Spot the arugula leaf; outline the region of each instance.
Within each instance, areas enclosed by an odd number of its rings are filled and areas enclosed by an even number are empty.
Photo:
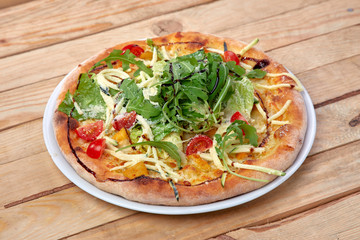
[[[179,132],[179,130],[170,124],[168,123],[167,123],[160,122],[156,124],[151,126],[152,131],[154,136],[154,140],[157,141],[161,141],[165,137],[171,133],[174,132]]]
[[[60,111],[64,113],[69,116],[71,112],[71,111],[74,107],[74,105],[73,101],[72,96],[69,91],[68,91],[65,96],[64,100],[61,103],[58,108],[58,111]]]
[[[117,151],[119,151],[130,147],[142,145],[149,145],[158,148],[162,149],[169,154],[169,156],[175,160],[176,160],[178,168],[180,169],[181,167],[181,158],[179,152],[178,154],[178,149],[175,144],[171,143],[172,142],[158,141],[147,141],[143,142],[140,142],[123,147],[118,149]]]
[[[249,78],[253,78],[260,79],[264,78],[267,73],[268,72],[259,69],[255,69],[251,71],[247,74],[245,75]]]
[[[230,62],[226,62],[226,64],[230,71],[231,71],[237,74],[239,77],[246,73],[245,69],[238,65],[237,66],[235,61],[228,61]]]
[[[134,110],[135,111],[147,119],[149,119],[152,117],[158,116],[161,112],[160,106],[156,106],[152,104],[149,100],[145,99],[143,93],[142,89],[139,88],[133,80],[129,79],[124,79],[120,87],[120,89],[123,93],[125,97],[129,101],[127,105],[127,110],[130,111]]]
[[[122,63],[122,67],[125,72],[129,68],[129,64],[133,64],[137,65],[139,69],[134,73],[135,77],[138,74],[140,70],[143,71],[152,77],[153,75],[153,71],[145,65],[143,61],[139,60],[135,60],[135,55],[131,53],[129,49],[124,52],[121,50],[114,49],[109,55],[109,56],[101,60],[94,65],[89,71],[89,72],[95,68],[101,65],[105,62],[109,68],[113,68],[112,63],[112,61],[120,60]]]

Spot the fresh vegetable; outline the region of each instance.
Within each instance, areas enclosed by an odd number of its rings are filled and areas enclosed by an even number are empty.
[[[239,59],[235,53],[231,51],[225,51],[224,54],[224,58],[225,62],[233,61],[237,64],[235,65],[238,65],[240,64],[240,60]]]
[[[127,167],[123,172],[124,176],[130,179],[134,179],[141,176],[145,176],[149,175],[148,171],[144,163],[145,162],[140,162],[134,165],[135,166]]]
[[[119,151],[130,147],[143,145],[147,145],[162,149],[167,152],[170,156],[172,158],[175,160],[176,160],[178,168],[180,169],[181,167],[181,158],[179,152],[178,154],[178,149],[175,144],[169,142],[161,141],[144,141],[146,142],[141,142],[135,143],[125,147],[120,148],[116,151]]]
[[[186,150],[186,156],[191,155],[199,152],[203,152],[212,147],[213,143],[212,139],[205,135],[198,135],[194,137],[193,137],[188,144]]]
[[[132,112],[128,112],[121,114],[118,115],[113,119],[113,123],[112,124],[114,128],[115,129],[119,131],[120,129],[124,128],[128,129],[132,127],[134,124],[136,120],[136,112],[134,111],[130,111]]]
[[[140,71],[144,71],[146,73],[150,76],[153,76],[153,73],[151,69],[147,67],[146,66],[143,61],[139,60],[135,60],[136,56],[128,49],[124,52],[121,50],[113,50],[109,55],[109,56],[101,60],[95,64],[94,65],[89,71],[90,72],[95,68],[104,64],[105,63],[108,67],[109,68],[113,68],[112,62],[114,61],[118,61],[118,60],[122,62],[122,67],[124,71],[128,70],[130,68],[128,64],[133,64],[137,66],[138,70],[135,71],[134,76],[135,76],[139,75]]]
[[[235,112],[232,116],[230,120],[231,123],[235,121],[236,120],[241,120],[246,122],[246,124],[249,124],[247,120],[243,117],[239,111]]]
[[[98,119],[105,120],[106,109],[106,105],[100,93],[100,88],[94,80],[89,78],[88,74],[81,74],[78,85],[78,87],[73,96],[68,92],[65,97],[64,101],[59,105],[58,111],[63,112],[77,120]],[[75,107],[75,102],[78,107]]]
[[[129,45],[128,45],[123,48],[122,49],[123,52],[122,55],[127,51],[125,50],[130,50],[131,53],[138,57],[140,57],[140,56],[144,51],[145,50],[136,44],[131,44]]]
[[[103,125],[104,125],[102,120],[91,123],[77,128],[75,131],[78,136],[83,139],[87,141],[92,141],[96,139],[100,134],[103,130]]]
[[[102,155],[106,145],[106,140],[104,139],[97,139],[90,143],[87,149],[87,152],[86,152],[88,156],[95,159],[99,159]]]

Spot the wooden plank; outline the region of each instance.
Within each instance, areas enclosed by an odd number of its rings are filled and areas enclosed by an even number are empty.
[[[2,165],[0,169],[0,180],[3,184],[0,185],[0,190],[3,194],[0,200],[1,207],[19,201],[20,203],[22,199],[28,199],[25,201],[41,197],[41,193],[50,191],[55,187],[63,186],[70,183],[70,182],[60,171],[53,162],[48,152],[43,152],[38,154],[37,154],[21,159],[21,161],[15,161]],[[39,194],[37,195],[31,197],[32,194]],[[30,182],[31,186],[28,186]]]
[[[256,38],[260,39],[260,46],[264,49],[268,50],[284,46],[307,39],[354,25],[360,23],[360,13],[353,11],[347,11],[348,7],[359,8],[360,6],[360,2],[356,0],[341,1],[333,0],[314,5],[310,5],[304,8],[294,11],[290,11],[283,14],[277,15],[251,23],[226,29],[225,31],[220,31],[219,35],[240,39],[244,41],[249,42]]]
[[[226,236],[236,239],[260,239],[265,240],[276,239],[280,240],[284,239],[320,239],[355,239],[356,234],[351,237],[342,233],[350,230],[360,232],[360,211],[359,207],[360,201],[360,194],[356,193],[333,202],[323,205],[300,214],[295,215],[277,222],[254,227],[244,228],[227,233]],[[339,236],[341,232],[341,237]]]
[[[241,26],[247,23],[302,7],[306,4],[314,4],[325,0],[291,1],[285,2],[281,0],[267,2],[255,6],[250,2],[243,2],[247,5],[235,4],[231,1],[222,1],[169,14],[126,26],[103,32],[71,41],[31,51],[13,56],[0,59],[0,65],[4,67],[0,74],[0,91],[11,89],[23,85],[24,82],[33,83],[41,80],[53,78],[67,73],[74,67],[85,59],[93,55],[102,49],[122,42],[149,37],[153,37],[177,31],[196,31],[212,33],[216,33],[224,30],[224,26],[231,28]],[[248,17],[231,18],[230,22],[228,18],[224,18],[219,12],[226,12],[228,16],[246,16]],[[21,63],[22,71],[17,71],[18,65],[13,63]],[[233,31],[242,32],[240,27]],[[52,67],[53,63],[57,63],[56,67]],[[324,29],[328,28],[325,21]],[[113,36],[121,36],[121,38],[117,38]],[[272,6],[283,6],[280,8]],[[200,19],[198,16],[204,16]],[[207,24],[210,22],[214,24]],[[25,76],[23,72],[27,73]]]
[[[360,55],[356,55],[358,56],[352,57],[326,65],[307,71],[297,74],[297,77],[300,79],[310,95],[315,106],[322,106],[319,104],[322,104],[336,98],[343,96],[343,98],[347,97],[346,94],[358,91],[360,87],[358,83],[358,79],[360,79]]]
[[[53,91],[58,83],[60,82],[63,77],[57,77],[49,80],[38,82],[34,84],[24,86],[14,89],[0,93],[0,130],[26,122],[31,121],[35,119],[41,118],[43,114],[48,100]]]
[[[268,54],[281,63],[286,63],[286,65],[294,74],[309,70],[347,58],[355,56],[360,53],[360,45],[356,42],[360,35],[360,24],[355,26],[351,27],[320,36],[304,41],[273,50],[268,52]]]
[[[119,27],[124,26],[156,16],[210,2],[215,0],[185,0],[181,1],[171,0],[150,0],[146,1],[132,0],[126,2],[106,0],[100,2],[88,0],[84,1],[58,0],[39,0],[9,8],[0,10],[0,18],[3,24],[0,24],[0,31],[2,35],[0,42],[1,53],[0,57],[11,55],[21,52],[69,40]]]
[[[0,239],[56,239],[90,228],[98,226],[103,223],[112,221],[133,214],[134,211],[129,210],[112,205],[91,196],[78,188],[73,187],[69,189],[49,195],[45,197],[14,207],[0,210],[0,224],[1,228],[0,235]]]
[[[43,138],[42,125],[42,119],[38,119],[33,121],[27,122],[20,125],[0,132],[0,139],[2,140],[0,146],[0,165],[9,162],[13,161],[40,153],[46,151],[46,149]]]
[[[317,153],[360,139],[360,108],[359,104],[360,100],[360,94],[350,98],[345,99],[334,104],[327,105],[316,110],[317,124],[317,131],[313,147],[312,148],[310,154],[314,154]],[[359,120],[350,124],[351,120],[359,118]]]
[[[0,9],[2,8],[6,8],[17,5],[18,4],[20,4],[31,1],[33,0],[1,0],[0,3]]]
[[[360,165],[359,157],[360,153],[360,140],[353,144],[337,148],[308,158],[301,168],[291,178],[276,189],[260,198],[248,203],[229,209],[211,213],[194,215],[181,216],[173,217],[175,216],[152,215],[141,213],[124,218],[78,234],[67,239],[87,239],[95,236],[99,239],[116,239],[120,236],[125,239],[167,239],[171,238],[182,239],[204,239],[218,235],[240,227],[263,224],[281,219],[310,209],[360,190],[358,169]]]

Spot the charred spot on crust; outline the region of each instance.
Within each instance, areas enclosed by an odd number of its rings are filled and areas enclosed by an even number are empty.
[[[70,130],[74,130],[79,127],[79,122],[75,119],[73,118],[69,118],[69,126]]]
[[[73,149],[77,152],[84,152],[84,150],[80,147],[78,146]]]
[[[290,125],[288,124],[286,124],[282,126],[277,129],[274,134],[274,137],[280,139],[287,135],[290,130]]]
[[[64,113],[57,111],[55,115],[55,123],[58,125],[63,123],[68,120],[68,116]]]
[[[176,38],[182,38],[184,36],[180,33],[182,32],[177,32],[175,35]]]

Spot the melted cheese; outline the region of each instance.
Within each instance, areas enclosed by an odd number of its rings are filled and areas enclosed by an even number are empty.
[[[303,91],[304,89],[298,78],[294,75],[289,73],[267,73],[266,76],[271,77],[287,76],[293,79],[295,82],[297,86],[294,88],[299,91]]]
[[[287,109],[291,103],[292,102],[291,100],[287,100],[287,101],[281,109],[275,114],[270,117],[269,117],[268,121],[270,122],[275,119],[281,116]]]
[[[208,51],[220,54],[220,55],[224,55],[224,51],[218,49],[210,48],[206,48]]]
[[[256,88],[262,88],[272,90],[284,87],[286,87],[290,88],[292,86],[289,84],[285,84],[269,85],[265,85],[254,83],[256,84],[254,84]]]

